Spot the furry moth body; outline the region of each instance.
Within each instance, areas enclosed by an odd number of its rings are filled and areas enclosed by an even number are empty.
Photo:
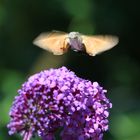
[[[118,41],[118,37],[110,35],[106,35],[104,36],[100,35],[94,36],[95,35],[91,36],[81,34],[78,32],[71,32],[67,34],[67,33],[57,31],[53,31],[49,33],[43,33],[38,36],[32,43],[48,51],[53,53],[55,55],[61,55],[68,51],[69,47],[70,48],[75,51],[83,51],[90,55],[90,56],[94,56],[99,53],[103,52],[110,49],[116,45],[117,45]]]

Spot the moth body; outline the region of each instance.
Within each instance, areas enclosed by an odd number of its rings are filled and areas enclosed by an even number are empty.
[[[80,33],[78,32],[70,32],[68,35],[68,44],[69,44],[71,49],[75,51],[84,51],[85,50],[84,45],[82,42],[83,41]]]

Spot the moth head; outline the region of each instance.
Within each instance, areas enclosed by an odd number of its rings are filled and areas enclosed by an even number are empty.
[[[80,33],[78,32],[70,32],[68,35],[69,38],[71,39],[75,39],[80,38]]]

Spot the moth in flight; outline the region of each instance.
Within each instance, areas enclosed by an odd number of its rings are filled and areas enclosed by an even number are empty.
[[[32,43],[48,51],[53,53],[55,55],[61,55],[67,52],[69,48],[73,50],[78,52],[81,51],[85,52],[91,56],[94,56],[99,53],[103,52],[112,48],[116,45],[117,45],[118,41],[118,37],[110,35],[89,35],[84,35],[78,32],[73,32],[67,33],[59,31],[54,31],[47,33],[43,33],[38,36]]]

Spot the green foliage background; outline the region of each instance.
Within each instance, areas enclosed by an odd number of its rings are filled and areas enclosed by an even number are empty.
[[[8,113],[14,98],[17,94],[17,90],[20,88],[22,83],[31,75],[44,69],[61,67],[63,65],[74,71],[78,75],[86,79],[89,79],[93,81],[97,81],[108,90],[108,96],[113,104],[110,115],[110,129],[104,136],[104,140],[140,140],[140,85],[140,78],[139,74],[140,68],[139,62],[140,58],[140,42],[139,27],[140,23],[139,19],[140,15],[139,1],[133,0],[134,1],[112,0],[28,0],[30,1],[22,0],[0,0],[0,140],[18,140],[22,139],[19,135],[9,136],[6,126],[9,121]],[[91,57],[70,51],[62,56],[55,56],[33,45],[32,41],[40,32],[55,30],[53,29],[67,32],[74,31],[78,31],[87,34],[113,34],[119,36],[121,43],[111,50],[96,56],[97,57]]]

